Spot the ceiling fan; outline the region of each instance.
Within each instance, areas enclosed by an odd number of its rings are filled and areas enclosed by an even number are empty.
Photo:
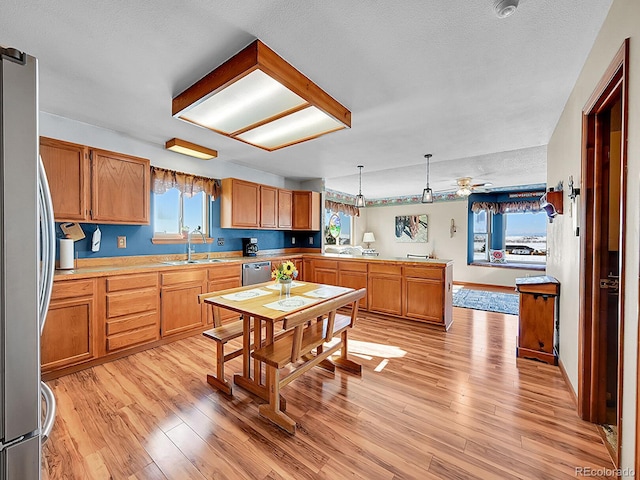
[[[455,195],[462,196],[468,196],[474,192],[484,192],[488,191],[484,188],[492,185],[492,183],[488,182],[473,184],[471,183],[472,177],[462,177],[455,180],[458,188]]]

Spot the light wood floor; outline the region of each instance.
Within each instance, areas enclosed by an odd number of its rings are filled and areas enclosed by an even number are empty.
[[[553,479],[576,478],[576,468],[613,469],[605,448],[594,426],[579,420],[558,368],[515,357],[516,316],[454,308],[454,324],[447,334],[422,325],[364,314],[351,334],[353,356],[365,365],[362,377],[336,371],[335,375],[315,368],[282,390],[288,402],[287,412],[300,424],[296,436],[289,436],[258,415],[258,400],[236,386],[234,399],[215,392],[205,383],[205,374],[213,366],[214,348],[212,341],[196,336],[49,382],[58,400],[58,415],[53,433],[43,452],[43,479],[344,479]],[[240,370],[240,358],[228,363],[230,373]]]

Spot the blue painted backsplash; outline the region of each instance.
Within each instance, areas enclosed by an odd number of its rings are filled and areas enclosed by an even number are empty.
[[[89,224],[81,223],[81,227],[85,234],[86,238],[75,242],[74,249],[78,258],[90,258],[122,256],[175,254],[186,254],[186,244],[152,244],[151,240],[154,232],[153,225],[124,225],[98,224],[102,233],[100,252],[91,252],[91,240],[97,224]],[[314,232],[238,229],[220,229],[220,201],[210,202],[210,227],[209,236],[213,239],[213,243],[204,245],[200,244],[193,245],[196,253],[209,252],[214,253],[238,251],[242,250],[242,238],[249,237],[257,237],[260,250],[265,250],[285,248],[320,248],[321,237],[320,232]],[[117,236],[126,236],[126,249],[117,248]],[[63,233],[60,227],[60,223],[56,223],[56,231],[58,238],[63,238]],[[224,246],[218,246],[218,238],[224,238]],[[153,194],[151,199],[151,218],[153,218]],[[56,257],[60,246],[56,245]],[[313,243],[308,242],[311,236]],[[295,244],[291,241],[295,237]]]

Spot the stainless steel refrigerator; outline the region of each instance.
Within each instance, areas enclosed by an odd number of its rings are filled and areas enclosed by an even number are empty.
[[[0,479],[27,480],[40,478],[42,443],[51,430],[55,413],[55,401],[50,389],[40,380],[40,338],[49,302],[52,285],[55,256],[55,236],[50,196],[42,163],[39,159],[38,102],[38,68],[36,59],[14,49],[0,47],[0,309]]]

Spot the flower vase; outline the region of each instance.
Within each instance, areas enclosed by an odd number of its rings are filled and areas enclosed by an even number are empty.
[[[280,295],[287,298],[290,297],[290,291],[292,282],[292,278],[281,278],[280,280],[279,278],[280,290]]]

